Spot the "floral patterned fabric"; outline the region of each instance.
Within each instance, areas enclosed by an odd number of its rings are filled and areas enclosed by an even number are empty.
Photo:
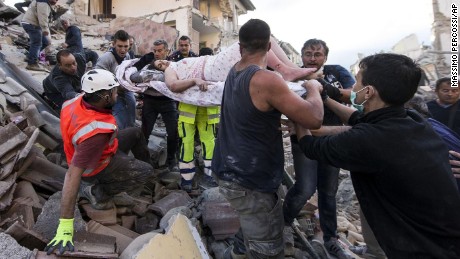
[[[196,58],[187,58],[177,62],[171,62],[170,66],[177,67],[177,63],[181,63],[181,69],[176,70],[180,79],[189,78],[185,76],[195,77],[200,74],[204,75],[204,79],[210,83],[207,91],[201,91],[196,85],[180,93],[171,92],[164,82],[160,81],[151,81],[148,83],[134,83],[129,80],[130,76],[138,70],[133,65],[138,59],[125,60],[116,68],[116,76],[120,84],[128,90],[138,93],[142,93],[149,88],[153,88],[169,98],[189,104],[206,107],[211,106],[221,105],[222,96],[226,78],[228,73],[235,63],[241,58],[239,52],[237,54],[238,60],[230,66],[229,64],[235,60],[234,56],[228,56],[227,54],[223,55],[216,59],[212,59],[219,56],[219,54],[215,56],[204,56]],[[302,95],[307,91],[300,85],[304,82],[286,82],[291,90],[300,95]],[[229,61],[225,61],[223,57],[229,58]],[[224,71],[225,68],[229,70]],[[234,47],[234,45],[228,48]],[[216,81],[216,79],[221,79]]]

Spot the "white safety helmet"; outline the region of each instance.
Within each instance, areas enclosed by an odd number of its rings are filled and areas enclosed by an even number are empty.
[[[106,70],[100,69],[92,69],[83,75],[81,80],[82,90],[86,93],[93,93],[100,90],[108,90],[120,85],[114,74]]]

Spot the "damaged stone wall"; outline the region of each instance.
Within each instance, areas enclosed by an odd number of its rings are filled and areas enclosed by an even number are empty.
[[[450,52],[450,28],[451,24],[450,17],[450,4],[453,2],[450,0],[433,0],[433,9],[434,19],[432,29],[433,34],[434,38],[433,44],[433,48],[435,56],[435,64],[440,77],[450,76],[450,54],[446,52]]]

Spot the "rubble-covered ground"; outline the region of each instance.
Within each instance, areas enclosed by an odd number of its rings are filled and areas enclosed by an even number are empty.
[[[59,131],[59,118],[41,99],[42,89],[41,82],[49,73],[25,70],[25,58],[27,43],[27,35],[17,21],[19,13],[7,6],[0,6],[0,17],[6,22],[0,22],[2,33],[0,63],[0,258],[56,258],[41,251],[54,236],[59,218],[59,203],[63,181],[67,166],[62,150],[62,138]],[[75,243],[77,252],[65,254],[68,258],[143,258],[143,254],[157,254],[159,258],[222,258],[223,252],[232,242],[231,238],[239,227],[238,217],[227,201],[220,195],[217,188],[206,189],[199,187],[201,173],[195,177],[195,189],[190,195],[178,189],[179,173],[161,169],[164,162],[166,145],[164,128],[160,119],[149,140],[149,144],[157,176],[140,195],[122,193],[114,197],[116,208],[109,210],[95,210],[84,200],[80,200],[75,208]],[[338,231],[343,245],[360,244],[363,240],[360,234],[359,208],[348,172],[341,170],[338,196]],[[82,32],[84,46],[95,51],[100,55],[111,45],[105,32],[113,30],[109,22],[100,22],[83,15],[75,15],[71,6],[65,6],[69,11],[63,17],[78,25]],[[321,240],[315,196],[305,206],[298,219],[300,229],[308,238]],[[296,235],[293,241],[286,241],[286,258],[311,258],[300,236]],[[64,41],[65,32],[55,24],[52,29],[52,47],[47,51],[52,55]],[[285,189],[290,185],[289,179],[293,177],[289,138],[285,138],[286,162],[286,174]],[[197,154],[197,167],[202,168],[202,162]],[[44,61],[43,65],[51,69],[52,65]]]

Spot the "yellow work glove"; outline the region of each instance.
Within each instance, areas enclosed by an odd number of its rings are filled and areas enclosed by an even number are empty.
[[[59,219],[60,222],[58,227],[54,238],[45,248],[45,250],[49,256],[57,247],[59,249],[57,254],[62,255],[66,250],[70,251],[74,251],[73,237],[74,229],[74,219]]]

